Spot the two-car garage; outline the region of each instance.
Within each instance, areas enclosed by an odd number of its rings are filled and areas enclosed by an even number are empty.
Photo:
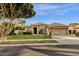
[[[52,29],[52,34],[57,35],[66,35],[67,33],[67,29]]]
[[[68,26],[63,24],[58,23],[54,23],[50,25],[50,32],[52,32],[52,34],[57,35],[64,35],[68,34]]]

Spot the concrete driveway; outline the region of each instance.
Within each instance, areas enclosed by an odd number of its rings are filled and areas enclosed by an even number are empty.
[[[77,37],[74,35],[53,35],[52,38],[53,39],[59,42],[59,44],[79,44],[79,37]]]

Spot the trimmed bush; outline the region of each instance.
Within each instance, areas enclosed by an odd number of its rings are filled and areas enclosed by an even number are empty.
[[[25,35],[26,34],[33,34],[30,32],[25,32],[21,33]]]
[[[12,31],[7,35],[16,35],[16,33],[14,33],[15,29],[13,27]]]
[[[18,26],[19,27],[15,27],[15,30],[24,30],[26,28],[22,27]]]
[[[78,36],[79,36],[79,32],[76,32],[75,35]]]

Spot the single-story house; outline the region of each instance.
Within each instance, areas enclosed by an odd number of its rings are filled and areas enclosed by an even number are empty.
[[[77,25],[73,24],[67,25],[58,23],[46,24],[45,24],[41,22],[40,23],[36,23],[28,26],[25,26],[25,30],[24,28],[23,32],[31,32],[33,34],[42,34],[51,35],[49,34],[56,35],[62,35],[73,34],[78,31],[79,31],[79,24],[75,24]]]
[[[50,33],[53,34],[58,35],[61,34],[59,35],[65,34],[63,35],[68,34],[68,26],[63,24],[57,23],[53,23],[48,25],[40,22],[41,23],[32,24],[31,26],[32,34],[45,34],[50,35]]]
[[[72,23],[71,24],[70,23],[68,28],[69,34],[76,34],[74,33],[79,32],[79,23]]]

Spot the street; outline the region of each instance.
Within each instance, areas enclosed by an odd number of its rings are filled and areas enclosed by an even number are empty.
[[[15,46],[11,47],[11,46],[4,47],[0,47],[0,56],[79,56],[79,45],[36,45],[38,46],[34,45],[35,46],[31,45],[33,46],[29,45],[31,46]]]

